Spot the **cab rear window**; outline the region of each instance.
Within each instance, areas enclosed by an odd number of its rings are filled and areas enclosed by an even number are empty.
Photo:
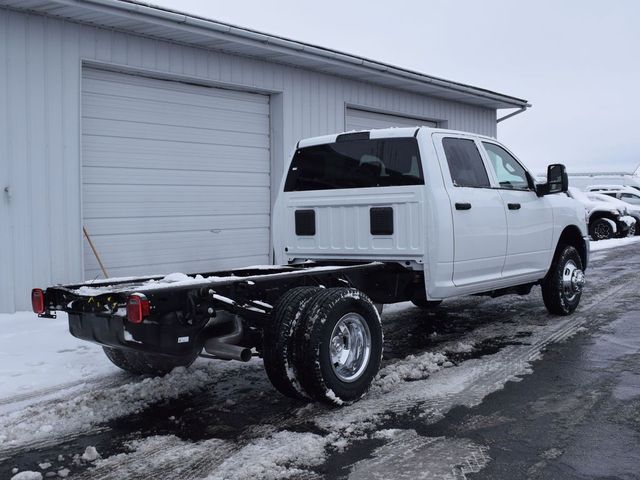
[[[285,184],[284,192],[317,190],[419,185],[424,184],[418,145],[416,138],[388,138],[384,139],[364,139],[341,141],[334,143],[301,148],[296,151],[289,170]]]

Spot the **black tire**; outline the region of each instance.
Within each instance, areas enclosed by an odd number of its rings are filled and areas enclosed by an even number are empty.
[[[272,320],[269,328],[265,329],[263,336],[263,355],[265,371],[272,384],[279,392],[288,397],[299,399],[308,398],[300,385],[294,356],[294,337],[293,333],[297,324],[303,315],[307,305],[320,289],[319,287],[297,287],[286,292],[275,305],[271,315]]]
[[[296,351],[295,359],[300,382],[306,393],[313,399],[327,403],[339,405],[352,402],[360,398],[367,392],[380,368],[383,346],[383,336],[379,313],[371,301],[364,293],[352,288],[333,288],[320,291],[312,299],[295,333]],[[364,356],[361,361],[354,364],[359,366],[350,379],[346,381],[340,377],[331,359],[330,346],[334,329],[339,322],[344,326],[347,321],[352,321],[368,332],[370,349],[368,357]],[[351,345],[351,340],[346,343],[346,337],[342,337],[343,346]],[[357,347],[354,352],[360,351]]]
[[[429,310],[437,308],[442,302],[441,300],[429,301],[423,298],[413,298],[411,301],[415,306],[424,309]]]
[[[572,246],[565,245],[559,246],[550,269],[542,283],[542,294],[544,303],[549,313],[557,315],[569,315],[576,309],[580,301],[582,290],[567,292],[564,286],[563,277],[568,276],[572,278],[571,273],[573,266],[582,272],[583,266],[581,258],[577,250]]]
[[[589,234],[593,240],[603,240],[612,238],[614,235],[614,230],[610,223],[608,219],[600,218],[595,220],[589,224]]]
[[[629,237],[637,235],[640,233],[639,229],[637,228],[637,224],[633,224],[629,229],[627,235]]]
[[[170,372],[177,367],[187,367],[191,365],[197,357],[199,352],[183,357],[175,357],[151,354],[147,353],[108,347],[102,347],[108,359],[115,365],[123,370],[134,374],[145,375],[164,375]]]

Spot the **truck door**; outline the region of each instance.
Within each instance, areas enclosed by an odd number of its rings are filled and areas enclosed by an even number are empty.
[[[475,139],[467,137],[442,136],[441,149],[437,147],[440,157],[446,157],[446,165],[441,161],[446,189],[449,197],[454,228],[453,235],[454,249],[453,282],[456,287],[469,286],[481,283],[488,286],[487,282],[500,280],[507,248],[507,227],[503,201],[498,191],[492,188],[487,171],[479,150],[479,146]]]
[[[504,148],[496,143],[482,140],[482,145],[490,164],[490,169],[503,202],[507,220],[508,237],[507,252],[502,277],[510,277],[545,272],[548,268],[553,239],[553,211],[547,197],[538,197],[524,167]]]

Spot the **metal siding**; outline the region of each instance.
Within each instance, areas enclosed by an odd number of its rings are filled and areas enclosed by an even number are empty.
[[[429,126],[433,127],[438,126],[436,122],[426,120],[413,117],[404,116],[368,111],[352,108],[346,108],[346,130],[364,130],[382,128],[399,127]]]
[[[144,70],[155,76],[186,75],[203,84],[236,84],[239,89],[281,92],[281,114],[278,119],[281,137],[270,140],[279,147],[273,150],[273,172],[280,171],[298,140],[303,137],[344,130],[345,104],[438,120],[448,127],[496,136],[495,110],[436,98],[331,75],[172,43],[64,21],[58,19],[0,9],[0,33],[5,40],[0,47],[1,74],[0,87],[4,84],[6,128],[0,128],[0,149],[3,172],[14,194],[9,204],[5,197],[0,204],[0,219],[10,221],[2,225],[0,251],[13,253],[11,263],[3,252],[0,279],[0,311],[30,308],[29,291],[34,286],[76,281],[82,278],[80,112],[81,64],[83,60],[118,64],[124,68]],[[279,187],[279,178],[271,178],[272,187]]]
[[[0,73],[0,102],[5,108],[0,109],[0,311],[12,311],[14,307],[14,269],[13,222],[11,216],[12,203],[11,198],[12,191],[5,192],[5,188],[14,188],[10,181],[12,174],[13,166],[11,160],[13,152],[9,143],[8,134],[10,122],[9,99],[9,75]],[[9,16],[0,14],[0,72],[9,72]]]

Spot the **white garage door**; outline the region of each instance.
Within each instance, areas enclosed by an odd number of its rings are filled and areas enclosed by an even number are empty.
[[[269,106],[268,96],[199,86],[85,68],[83,72],[82,110],[82,129],[83,221],[110,276],[202,272],[269,262],[270,189]],[[97,262],[85,239],[84,256],[85,279],[102,278]]]
[[[437,126],[435,122],[404,116],[374,112],[352,108],[346,108],[346,130],[360,130],[377,129],[393,127]]]

